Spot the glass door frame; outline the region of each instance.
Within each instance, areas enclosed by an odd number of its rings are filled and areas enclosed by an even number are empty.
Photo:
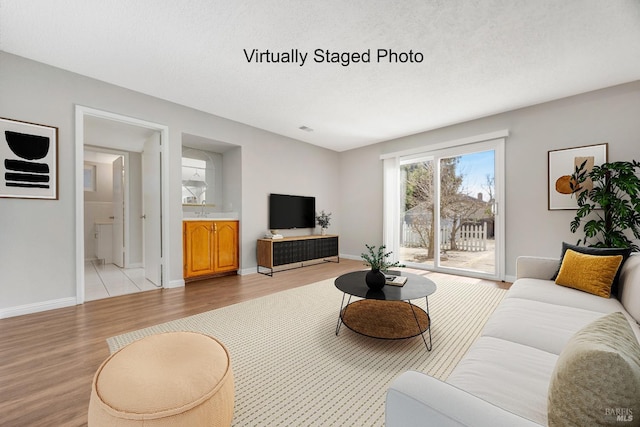
[[[423,159],[428,159],[434,162],[434,182],[436,190],[434,196],[434,221],[436,221],[434,242],[440,242],[441,234],[439,225],[440,221],[440,159],[487,151],[494,150],[494,169],[495,213],[494,220],[495,242],[495,265],[493,274],[459,268],[441,266],[439,244],[434,253],[433,266],[416,263],[405,263],[408,267],[438,272],[496,280],[505,280],[505,228],[504,201],[505,187],[504,183],[505,169],[504,156],[505,138],[495,138],[476,142],[441,144],[430,149],[427,147],[409,152],[383,156],[384,164],[384,188],[383,237],[385,246],[392,252],[396,261],[400,252],[400,231],[402,223],[400,204],[401,204],[400,186],[401,182],[400,169],[402,165]]]

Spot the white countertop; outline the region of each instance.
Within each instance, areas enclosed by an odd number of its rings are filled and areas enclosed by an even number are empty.
[[[206,212],[206,216],[196,216],[200,212],[187,211],[183,211],[183,221],[213,221],[217,220],[224,221],[229,221],[238,220],[238,213],[233,211],[229,212]]]
[[[189,218],[191,217],[187,217],[183,218],[183,221],[235,221],[239,220],[237,218],[229,217],[197,217]]]

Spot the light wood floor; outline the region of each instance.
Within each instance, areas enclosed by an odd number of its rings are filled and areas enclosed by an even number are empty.
[[[271,277],[258,274],[243,276],[231,276],[191,283],[184,288],[158,290],[88,302],[78,306],[0,320],[0,426],[84,426],[87,422],[87,412],[93,375],[98,367],[109,355],[106,339],[112,336],[229,305],[337,276],[346,272],[364,268],[361,261],[341,260],[340,263],[326,263],[278,273]],[[484,285],[504,287],[509,284],[484,281]]]

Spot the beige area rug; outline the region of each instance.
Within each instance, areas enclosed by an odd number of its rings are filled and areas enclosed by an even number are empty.
[[[230,351],[235,379],[236,402],[233,426],[384,426],[384,399],[389,383],[403,371],[418,370],[444,381],[478,335],[486,321],[505,294],[504,290],[476,284],[478,279],[456,278],[437,279],[437,292],[429,297],[429,309],[432,325],[433,350],[428,352],[420,336],[405,340],[381,340],[358,335],[343,325],[337,337],[335,332],[342,296],[331,279],[114,337],[107,340],[111,352],[147,335],[168,331],[199,331],[219,338]],[[424,308],[425,303],[423,299],[413,302]]]

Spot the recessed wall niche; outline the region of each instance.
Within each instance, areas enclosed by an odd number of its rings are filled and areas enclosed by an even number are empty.
[[[240,192],[241,166],[240,146],[190,134],[182,133],[182,198],[183,212],[191,212],[205,210],[209,212],[239,212],[240,208],[241,196]]]

